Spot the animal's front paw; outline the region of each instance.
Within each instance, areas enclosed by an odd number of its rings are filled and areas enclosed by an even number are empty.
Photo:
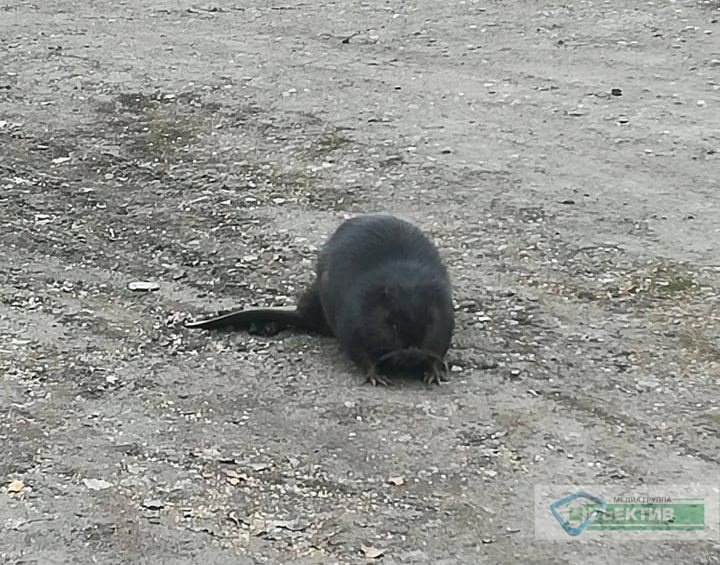
[[[439,385],[443,382],[447,382],[449,380],[447,366],[444,362],[435,361],[430,369],[425,373],[423,381],[427,384],[435,384]]]
[[[386,387],[392,385],[392,382],[386,377],[378,374],[374,368],[372,368],[367,371],[366,376],[366,381],[374,386],[380,384]]]

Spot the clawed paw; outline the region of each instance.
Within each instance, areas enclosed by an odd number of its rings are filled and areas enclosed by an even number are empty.
[[[424,375],[424,382],[428,385],[435,384],[439,385],[443,382],[447,382],[449,379],[447,373],[447,366],[443,363],[436,362]]]
[[[369,371],[368,370],[366,382],[369,382],[372,386],[376,386],[379,384],[386,387],[392,385],[392,382],[388,378],[378,374],[373,370]]]

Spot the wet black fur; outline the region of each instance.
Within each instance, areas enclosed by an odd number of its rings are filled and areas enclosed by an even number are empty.
[[[228,314],[188,326],[211,329],[234,328],[248,328],[254,325],[270,325],[278,329],[293,326],[308,331],[335,336],[345,354],[354,362],[366,369],[375,366],[382,356],[392,351],[414,349],[429,351],[443,359],[449,347],[454,327],[450,279],[436,248],[421,230],[409,223],[389,215],[363,215],[344,221],[319,252],[315,280],[301,297],[296,310],[252,309]],[[418,364],[417,356],[409,354],[395,358],[392,363],[410,366]]]

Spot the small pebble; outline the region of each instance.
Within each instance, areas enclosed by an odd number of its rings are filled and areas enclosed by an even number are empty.
[[[165,504],[161,501],[156,499],[147,499],[142,502],[142,506],[150,510],[158,510],[164,508]]]
[[[153,282],[143,281],[137,281],[128,283],[128,289],[132,291],[155,291],[160,288],[159,284]]]

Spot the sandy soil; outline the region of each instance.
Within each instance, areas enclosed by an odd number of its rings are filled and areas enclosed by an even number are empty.
[[[386,563],[631,563],[720,563],[718,542],[633,544],[545,543],[533,539],[533,490],[536,483],[676,483],[720,481],[720,242],[720,7],[716,1],[401,1],[143,2],[6,0],[0,7],[0,325],[0,562],[5,563],[317,563],[379,561]],[[331,340],[291,334],[268,338],[186,331],[181,321],[204,312],[251,304],[288,304],[309,279],[317,247],[345,216],[365,211],[389,211],[414,221],[436,238],[455,280],[459,325],[451,355],[453,381],[435,389],[407,381],[387,390],[367,386]],[[157,292],[130,292],[131,281],[157,281]],[[24,484],[20,493],[5,492],[14,479]]]

